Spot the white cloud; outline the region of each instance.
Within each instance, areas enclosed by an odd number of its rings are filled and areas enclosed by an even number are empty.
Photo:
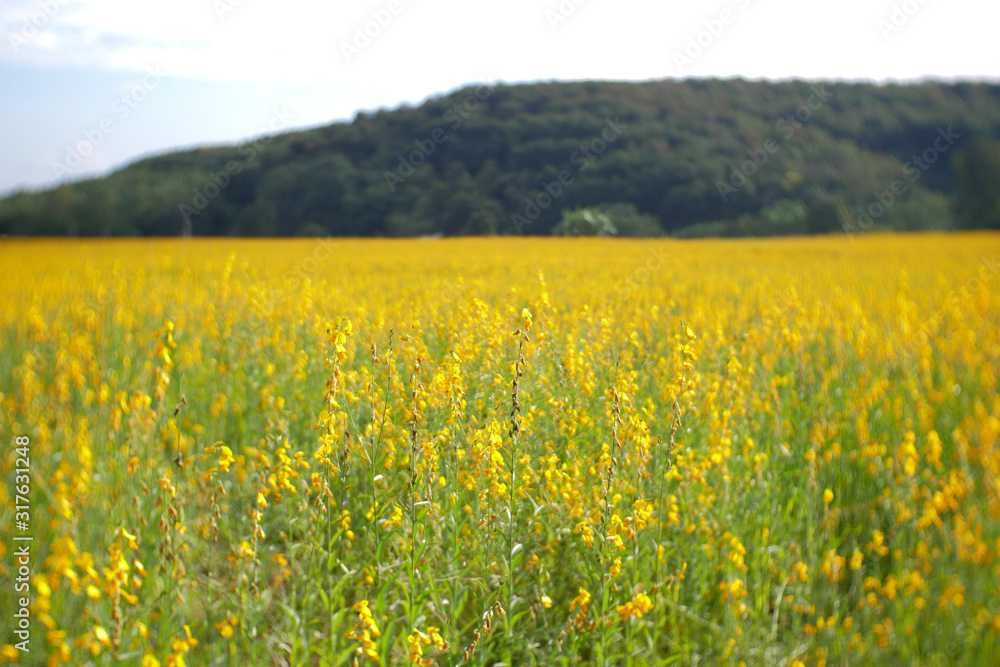
[[[139,70],[156,63],[178,78],[274,83],[328,83],[358,89],[373,85],[420,89],[425,94],[466,81],[482,80],[487,71],[504,81],[593,78],[640,79],[685,75],[702,76],[901,78],[925,76],[997,76],[999,63],[991,51],[992,27],[1000,23],[1000,3],[956,0],[948,4],[914,0],[843,0],[837,3],[805,3],[795,0],[724,0],[711,4],[633,0],[510,0],[500,3],[459,0],[366,0],[356,3],[306,0],[10,0],[0,10],[0,33],[8,36],[0,46],[0,60],[28,64],[63,65]],[[708,44],[690,66],[678,71],[672,56],[713,26],[718,33],[701,39]],[[893,16],[894,8],[916,8],[887,40],[877,24]],[[349,60],[342,51],[345,44],[357,49]],[[724,11],[733,18],[718,31]]]

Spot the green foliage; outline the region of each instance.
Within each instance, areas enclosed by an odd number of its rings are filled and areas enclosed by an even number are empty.
[[[304,225],[296,232],[296,236],[301,237],[319,237],[326,236],[326,231],[321,225],[315,222],[309,222]]]
[[[951,199],[963,227],[1000,227],[1000,148],[1000,84],[932,84],[880,86],[844,83],[770,82],[713,79],[638,83],[587,82],[465,88],[415,107],[360,115],[352,122],[267,137],[232,147],[193,150],[144,159],[104,178],[71,183],[43,192],[21,192],[0,201],[0,234],[103,235],[175,235],[190,221],[193,235],[293,236],[304,229],[339,236],[522,234],[547,235],[561,222],[561,210],[601,208],[622,236],[787,234],[835,232],[897,181],[906,189],[869,229],[935,229],[951,227]],[[944,128],[953,128],[959,138],[950,152],[920,164]],[[803,123],[793,115],[819,87],[824,101]]]
[[[632,237],[659,237],[664,235],[664,229],[656,216],[640,213],[632,203],[619,203],[597,207],[610,219],[613,226],[617,231],[617,236]]]
[[[948,229],[952,227],[951,204],[949,198],[940,193],[926,190],[921,190],[897,203],[891,211],[890,221],[894,224],[890,228],[894,231],[927,231],[939,229]],[[971,225],[982,228],[986,225]]]
[[[822,234],[837,232],[841,231],[849,216],[846,208],[839,198],[818,198],[810,203],[807,208],[804,222],[806,229],[809,233]]]
[[[808,210],[806,205],[800,200],[782,199],[762,209],[760,216],[765,225],[779,234],[798,234],[804,232]]]
[[[962,227],[1000,229],[1000,141],[977,141],[956,155],[955,163],[958,185],[958,220]]]
[[[613,236],[617,234],[617,230],[610,217],[600,210],[587,208],[579,208],[572,211],[564,211],[562,220],[552,230],[552,235],[563,236]]]

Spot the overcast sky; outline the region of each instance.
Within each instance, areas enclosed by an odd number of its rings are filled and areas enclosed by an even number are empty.
[[[36,188],[107,172],[143,156],[182,147],[233,142],[284,127],[309,127],[352,118],[357,111],[414,104],[469,83],[591,79],[634,80],[715,76],[778,79],[918,80],[927,78],[1000,81],[1000,50],[995,46],[1000,7],[996,0],[838,0],[722,0],[700,3],[676,0],[363,0],[1,0],[0,27],[0,195],[20,187]]]

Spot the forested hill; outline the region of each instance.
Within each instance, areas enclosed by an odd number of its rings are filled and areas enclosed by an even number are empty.
[[[621,234],[764,234],[967,226],[1000,228],[1000,85],[970,83],[893,85],[725,80],[688,80],[639,83],[590,82],[471,86],[417,106],[357,115],[353,122],[276,135],[236,146],[196,149],[144,159],[107,176],[36,193],[22,192],[0,201],[0,234],[95,235],[175,235],[188,227],[194,235],[301,235],[550,234],[566,212],[582,207],[605,210]]]

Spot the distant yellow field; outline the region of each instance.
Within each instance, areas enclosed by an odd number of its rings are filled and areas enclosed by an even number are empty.
[[[998,664],[1000,625],[1000,234],[972,234],[685,242],[593,239],[0,241],[0,442],[0,580],[0,661],[53,665],[628,664]]]

